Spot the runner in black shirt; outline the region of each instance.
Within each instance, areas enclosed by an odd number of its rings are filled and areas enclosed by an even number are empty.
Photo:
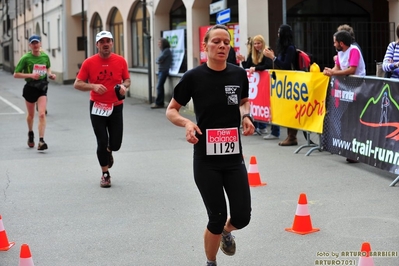
[[[248,98],[248,91],[249,87],[246,71],[239,67],[225,62],[230,48],[230,35],[226,26],[220,25],[214,25],[205,35],[203,46],[208,55],[207,63],[186,72],[175,88],[173,97],[166,111],[167,118],[175,125],[186,128],[186,140],[194,145],[194,179],[203,199],[208,214],[209,220],[204,236],[204,243],[208,266],[215,266],[219,246],[226,255],[234,255],[236,247],[231,231],[246,227],[250,221],[251,203],[247,172],[243,158],[240,132],[240,126],[242,122],[244,136],[252,135],[254,131]],[[192,98],[197,124],[180,115],[179,111],[181,107],[186,105]],[[228,218],[226,199],[224,192],[226,192],[228,198],[230,213]],[[242,121],[240,115],[240,105],[245,111]]]

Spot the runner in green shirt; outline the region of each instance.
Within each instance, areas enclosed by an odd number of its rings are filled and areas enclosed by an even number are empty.
[[[37,35],[32,35],[29,39],[29,46],[31,51],[22,56],[15,69],[14,78],[21,78],[25,79],[26,83],[23,89],[23,96],[25,99],[27,111],[28,137],[27,145],[31,148],[35,147],[33,126],[35,111],[35,104],[37,103],[39,118],[39,123],[38,127],[39,135],[39,139],[38,150],[46,150],[48,147],[44,140],[44,136],[46,124],[46,111],[48,82],[47,77],[55,81],[56,75],[51,73],[50,66],[50,60],[47,54],[41,51],[41,37]]]

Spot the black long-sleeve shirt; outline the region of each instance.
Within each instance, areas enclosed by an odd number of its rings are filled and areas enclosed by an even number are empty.
[[[274,64],[275,65],[277,69],[286,70],[293,70],[294,63],[296,58],[296,50],[295,46],[291,45],[292,46],[287,47],[286,51],[287,52],[278,54],[277,58],[275,59]]]

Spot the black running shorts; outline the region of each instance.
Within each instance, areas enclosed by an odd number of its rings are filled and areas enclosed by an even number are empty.
[[[27,102],[33,103],[37,102],[38,98],[42,96],[47,96],[47,89],[45,90],[41,90],[34,87],[32,87],[27,84],[26,83],[23,89],[23,93],[22,96],[24,97]]]

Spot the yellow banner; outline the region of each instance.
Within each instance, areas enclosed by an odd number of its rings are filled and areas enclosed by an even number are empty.
[[[318,133],[322,133],[323,129],[323,123],[326,110],[325,101],[329,81],[329,77],[320,72],[282,71],[284,70],[269,70],[275,73],[275,78],[272,74],[270,91],[271,109],[271,118],[272,124]]]

